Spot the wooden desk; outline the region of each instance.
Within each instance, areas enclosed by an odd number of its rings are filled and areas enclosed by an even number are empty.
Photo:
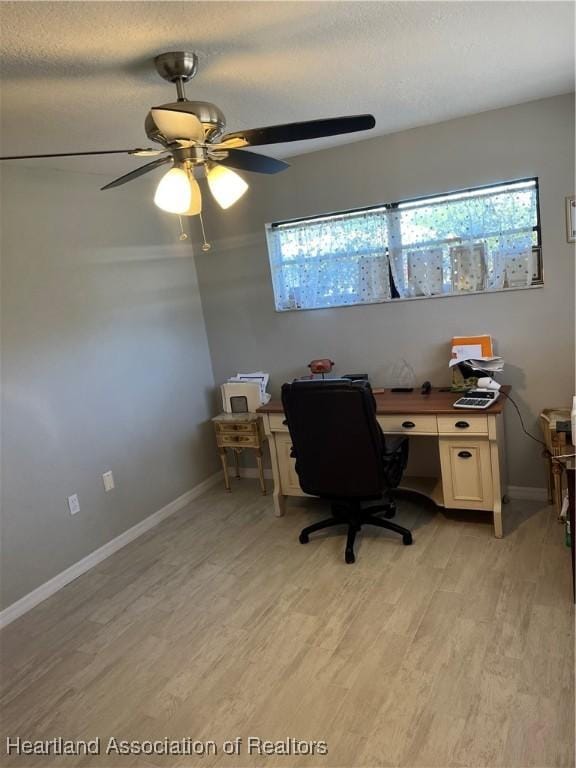
[[[437,476],[405,475],[400,488],[421,493],[432,499],[437,505],[449,508],[493,511],[495,537],[502,537],[502,498],[505,474],[503,410],[507,399],[502,394],[495,404],[485,411],[453,408],[453,403],[462,395],[433,389],[429,395],[422,396],[418,391],[408,393],[376,392],[377,418],[385,434],[401,434],[424,437],[438,445],[440,470]],[[263,416],[265,432],[269,439],[274,481],[274,500],[276,516],[283,516],[288,496],[306,496],[300,487],[293,460],[290,455],[291,442],[280,401],[272,401],[257,411]],[[508,393],[511,387],[503,386],[503,392]]]

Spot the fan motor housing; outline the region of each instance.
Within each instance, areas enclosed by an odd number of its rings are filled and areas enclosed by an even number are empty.
[[[173,109],[182,112],[187,112],[195,115],[203,125],[205,140],[209,141],[221,134],[225,128],[226,122],[224,115],[220,109],[212,103],[200,101],[190,101],[186,100],[169,103],[161,105],[157,108],[164,109]],[[148,115],[145,122],[145,130],[148,137],[152,140],[162,144],[166,144],[166,139],[159,130],[150,115]]]
[[[178,51],[176,52],[166,52],[159,55],[154,58],[154,62],[158,73],[162,78],[170,82],[187,82],[195,76],[197,71],[198,61],[196,54],[191,52]]]

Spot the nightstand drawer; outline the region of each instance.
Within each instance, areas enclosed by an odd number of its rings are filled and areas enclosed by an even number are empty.
[[[258,434],[235,434],[228,432],[226,433],[217,433],[216,438],[218,447],[260,447],[260,442]]]
[[[232,434],[241,433],[246,434],[257,433],[258,429],[258,422],[238,423],[229,423],[223,422],[221,423],[217,423],[217,431],[221,433],[234,433]]]
[[[405,415],[379,416],[378,420],[384,433],[423,434],[438,434],[436,415],[425,415]]]

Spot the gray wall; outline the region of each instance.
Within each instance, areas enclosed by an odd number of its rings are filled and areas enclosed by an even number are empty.
[[[209,416],[213,400],[213,378],[191,245],[178,242],[175,218],[157,212],[151,202],[152,187],[142,181],[107,194],[99,192],[102,177],[54,171],[4,168],[2,176],[2,514],[2,605],[8,605],[194,486],[218,469]],[[111,468],[115,474],[116,490],[105,494],[100,474]],[[82,511],[72,518],[65,502],[71,493],[78,493]]]
[[[511,384],[529,429],[538,432],[537,415],[543,407],[570,403],[574,388],[574,251],[566,242],[564,197],[574,192],[574,104],[572,96],[562,96],[471,116],[293,158],[291,169],[275,178],[251,177],[251,190],[236,207],[208,221],[208,232],[213,234],[214,250],[196,257],[216,384],[239,369],[270,371],[272,390],[276,395],[282,382],[305,373],[309,359],[328,356],[337,362],[337,373],[368,371],[375,386],[384,384],[394,363],[404,357],[415,370],[418,383],[429,378],[436,385],[448,384],[449,338],[457,334],[491,333],[507,365],[502,380]],[[540,178],[545,285],[542,289],[310,311],[275,313],[264,233],[264,223],[391,201],[530,176]],[[539,447],[523,435],[516,415],[509,406],[506,413],[510,484],[542,487],[545,483]]]

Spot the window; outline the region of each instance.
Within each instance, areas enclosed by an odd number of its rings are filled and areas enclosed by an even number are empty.
[[[441,296],[530,287],[542,283],[540,223],[537,178],[369,208],[267,225],[266,230],[276,307],[278,311],[381,302],[403,298]]]

